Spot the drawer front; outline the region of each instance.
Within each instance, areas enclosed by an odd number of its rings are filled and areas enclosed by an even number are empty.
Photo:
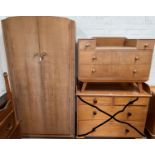
[[[5,107],[2,108],[4,109],[0,109],[0,122],[7,116],[10,111],[11,113],[12,108],[13,109],[11,101],[8,101],[5,106]]]
[[[128,106],[125,111],[117,115],[116,118],[123,121],[132,121],[145,122],[147,114],[147,106]],[[107,120],[109,117],[96,109],[87,105],[83,105],[78,105],[78,119],[79,121],[94,120]],[[113,115],[117,112],[123,109],[124,106],[99,106],[97,107],[108,113],[112,115]]]
[[[130,101],[135,99],[135,97],[115,97],[114,100],[114,104],[117,105],[125,105]],[[150,98],[140,98],[132,104],[134,105],[132,106],[137,105],[146,105],[146,107],[149,103]]]
[[[112,97],[81,97],[83,100],[93,105],[97,105],[95,106],[100,105],[112,105],[113,101]],[[79,99],[78,98],[78,102],[79,106],[81,103],[83,106],[84,103]]]
[[[120,81],[118,82],[125,81],[146,81],[148,78],[150,69],[150,65],[79,65],[79,70],[78,68],[79,76],[79,80],[86,79],[96,82],[95,81],[99,80],[104,82],[105,81],[109,82],[114,81]]]
[[[84,40],[79,40],[79,45],[78,46],[79,50],[85,50],[86,51],[95,50],[96,46],[96,41],[93,39],[86,40],[88,39]]]
[[[89,64],[87,65],[96,64],[129,64],[146,64],[150,65],[151,64],[152,56],[152,52],[150,50],[146,52],[143,51],[145,50],[140,50],[136,52],[111,52],[104,50],[106,51],[98,52],[82,52],[84,51],[79,52],[79,64]]]
[[[113,122],[111,121],[100,127],[94,132],[86,136],[104,137],[140,137],[142,136],[133,129],[127,125],[121,124],[117,122]],[[92,121],[78,121],[78,135],[83,134],[88,132],[94,127],[102,122],[102,120],[96,120]],[[136,127],[138,129],[143,133],[144,132],[144,128],[145,124],[140,122],[132,122],[130,121],[129,123]]]
[[[9,114],[5,120],[3,121],[5,122],[1,122],[0,127],[0,138],[8,138],[8,137],[11,133],[15,127],[15,125],[16,125],[14,112],[13,111],[10,113]]]
[[[155,40],[138,40],[137,43],[137,49],[153,49],[154,48]]]

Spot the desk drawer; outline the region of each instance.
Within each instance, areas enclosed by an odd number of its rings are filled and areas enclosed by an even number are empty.
[[[134,100],[136,97],[115,97],[114,100],[115,105],[125,105],[130,101]],[[139,98],[138,100],[134,102],[133,106],[136,105],[148,105],[149,103],[150,98]]]
[[[133,121],[144,122],[146,121],[147,111],[147,106],[128,106],[125,111],[117,115],[116,118],[123,121]],[[79,121],[94,120],[106,120],[110,117],[108,116],[94,108],[84,104],[82,105],[78,105],[78,119]],[[106,112],[112,115],[113,115],[117,112],[123,109],[125,107],[123,106],[97,106],[97,107]]]
[[[88,39],[84,39],[79,41],[79,46],[78,44],[79,50],[81,50],[90,51],[95,50],[96,46],[96,41],[94,39],[90,39],[86,40]]]
[[[137,48],[140,49],[153,49],[154,47],[155,40],[137,40]]]
[[[113,103],[112,98],[113,97],[81,97],[83,100],[89,103],[97,106],[100,105],[112,105],[112,101]],[[79,98],[78,100],[78,104],[81,105],[82,104],[83,105],[84,104]]]
[[[12,110],[12,112],[8,114],[8,115],[0,124],[0,138],[8,138],[8,137],[14,129],[16,125],[14,112]]]
[[[127,81],[145,81],[148,79],[150,67],[149,65],[79,65],[78,74],[79,72],[79,80],[84,79],[89,80],[93,82],[97,81],[98,80],[108,82],[116,81],[120,82]]]
[[[111,122],[109,122],[102,126],[97,129],[96,130],[96,131],[88,135],[88,137],[94,136],[97,137],[122,137],[126,138],[133,137],[140,137],[142,136],[129,126],[124,124],[121,124],[117,122],[109,121]],[[97,120],[99,121],[93,120],[95,121],[78,121],[78,135],[86,133],[92,130],[92,128],[98,125],[98,124],[102,123],[102,120]],[[131,124],[143,133],[144,132],[144,128],[145,124],[141,122],[133,122],[131,121],[127,123],[129,123]]]
[[[112,52],[104,50],[103,51],[99,52],[101,51],[93,52],[94,51],[86,52],[80,51],[79,54],[79,65],[82,64],[90,64],[88,65],[95,64],[118,64],[116,65],[123,64],[145,64],[150,65],[151,63],[152,55],[152,51],[148,50],[144,52],[144,50],[137,50],[137,52],[132,51],[130,52],[122,51],[124,52],[118,52],[112,51]]]

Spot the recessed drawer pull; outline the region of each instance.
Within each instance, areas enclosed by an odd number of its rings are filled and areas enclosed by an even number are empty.
[[[93,73],[97,72],[96,71],[96,69],[94,68],[90,71]]]

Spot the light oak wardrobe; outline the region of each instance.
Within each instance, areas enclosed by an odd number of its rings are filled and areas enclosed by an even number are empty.
[[[35,137],[74,137],[74,97],[75,87],[74,62],[75,40],[75,26],[74,22],[66,18],[54,17],[11,17],[2,21],[4,36],[10,79],[14,100],[17,117],[20,122],[22,136]]]

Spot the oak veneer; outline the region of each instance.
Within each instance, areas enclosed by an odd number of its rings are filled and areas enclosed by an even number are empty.
[[[90,83],[85,90],[86,91],[81,91],[80,84],[77,90],[77,94],[76,92],[77,98],[77,137],[80,138],[84,134],[92,130],[96,126],[109,118],[109,117],[96,109],[86,104],[77,97],[79,96],[85,101],[103,110],[111,115],[113,115],[120,110],[122,110],[128,102],[133,100],[138,97],[138,100],[133,104],[129,106],[122,112],[115,117],[121,121],[124,121],[129,123],[135,127],[141,132],[144,133],[145,125],[148,109],[149,101],[151,96],[149,88],[146,84],[142,85],[143,92],[139,92],[137,87],[133,84],[111,83]],[[127,138],[138,138],[143,136],[141,135],[128,125],[115,122],[113,119],[108,122],[102,126],[98,128],[93,132],[89,134],[84,136],[83,138],[88,138],[95,137],[93,138],[102,137],[110,137],[114,138],[118,137]]]
[[[11,17],[2,21],[6,51],[10,78],[13,96],[18,119],[21,121],[20,127],[22,136],[40,136],[47,137],[45,136],[64,137],[74,137],[74,90],[75,86],[74,77],[74,57],[75,35],[75,27],[74,22],[65,18],[51,17]]]
[[[145,39],[139,39],[113,38],[104,38],[100,38],[84,39],[80,39],[78,43],[78,80],[85,83],[90,82],[136,82],[141,83],[147,81],[149,76],[150,68],[151,64],[152,56],[155,40]]]

